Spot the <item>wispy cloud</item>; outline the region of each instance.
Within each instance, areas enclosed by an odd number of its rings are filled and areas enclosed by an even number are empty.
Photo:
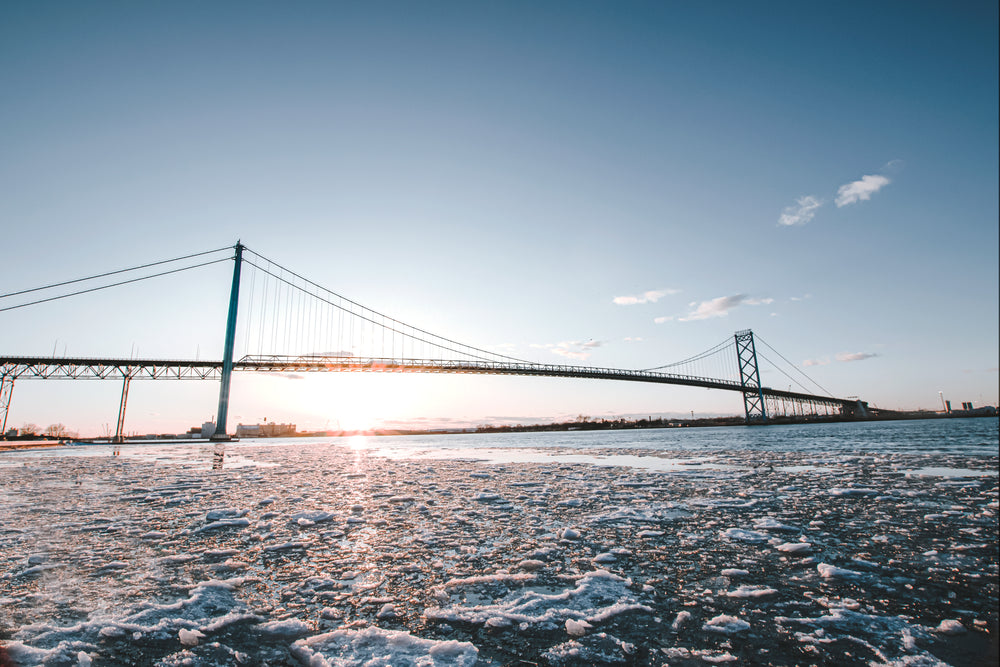
[[[641,337],[633,337],[629,336],[631,337],[626,337],[622,340],[625,342],[643,342],[645,339]]]
[[[747,305],[754,306],[771,304],[774,298],[752,298],[746,294],[737,294],[729,296],[720,297],[699,303],[695,302],[688,304],[695,309],[684,317],[678,319],[683,322],[707,319],[717,317],[723,317],[728,315],[729,311],[741,305]],[[657,324],[661,318],[657,318]]]
[[[679,319],[681,321],[691,321],[726,316],[730,310],[738,306],[747,300],[748,295],[744,294],[736,294],[736,295],[720,297],[710,300],[701,302],[688,316]]]
[[[890,183],[890,179],[881,175],[865,175],[861,179],[841,186],[838,190],[835,203],[838,208],[861,201],[865,201],[870,200],[871,196]]]
[[[650,290],[637,295],[615,296],[612,302],[618,305],[632,305],[648,303],[654,303],[665,296],[679,293],[680,290],[671,288],[663,288],[665,289]]]
[[[880,356],[878,353],[864,353],[860,352],[852,353],[842,352],[835,355],[836,360],[842,362],[860,361]]]
[[[882,167],[882,171],[896,172],[900,170],[905,164],[903,160],[899,159],[893,159],[888,162]]]
[[[860,361],[881,356],[877,353],[864,353],[860,352],[854,353],[842,352],[835,355],[835,360],[839,362],[845,362]],[[823,358],[809,359],[803,361],[802,365],[805,367],[820,366],[828,365],[831,361],[828,356]]]
[[[603,345],[605,341],[591,340],[586,342],[574,341],[565,341],[557,343],[539,344],[532,344],[531,347],[546,350],[560,356],[580,360],[585,360],[591,356],[593,350]]]
[[[671,321],[675,318],[672,316],[662,316],[654,318],[654,323],[658,324],[662,324],[669,321]]]
[[[838,208],[859,202],[869,200],[873,195],[891,182],[887,176],[880,174],[863,175],[861,179],[842,185],[838,189],[834,202]],[[797,199],[795,205],[789,206],[783,210],[778,222],[779,226],[798,226],[807,224],[813,219],[817,211],[826,201],[810,194]],[[902,160],[894,159],[885,164],[881,171],[892,173],[897,172],[903,165]]]
[[[803,225],[811,221],[815,215],[817,210],[822,206],[823,201],[811,195],[801,197],[796,200],[796,205],[786,207],[779,218],[778,224],[782,226],[792,226]]]

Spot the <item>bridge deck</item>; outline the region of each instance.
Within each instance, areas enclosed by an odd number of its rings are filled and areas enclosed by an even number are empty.
[[[739,381],[646,371],[583,366],[468,360],[369,358],[307,356],[299,357],[247,357],[233,362],[234,371],[257,372],[368,372],[391,373],[446,373],[536,376],[615,380],[667,384],[742,392],[743,388]],[[222,361],[83,358],[0,357],[0,375],[7,378],[50,379],[184,379],[219,380],[222,373]],[[853,406],[857,400],[764,388],[760,391],[767,397],[804,401],[827,405]]]

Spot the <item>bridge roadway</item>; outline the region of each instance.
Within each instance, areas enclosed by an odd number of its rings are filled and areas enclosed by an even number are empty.
[[[336,356],[264,356],[243,358],[233,362],[233,371],[268,372],[408,372],[538,376],[633,381],[745,392],[739,381],[649,371],[568,365],[468,360],[369,358]],[[222,375],[223,361],[85,358],[0,357],[0,376],[7,380],[24,378],[29,379],[167,379],[220,380]],[[766,398],[808,402],[838,407],[849,413],[856,409],[857,399],[837,398],[761,387],[761,392]]]

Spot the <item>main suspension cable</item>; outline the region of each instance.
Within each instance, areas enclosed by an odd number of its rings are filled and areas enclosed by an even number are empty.
[[[774,352],[786,362],[790,366],[825,393],[832,398],[833,394],[798,368],[795,364],[791,362],[759,336],[755,336],[756,340],[758,340]]]
[[[408,334],[392,326],[381,324],[362,312],[354,312],[320,295],[312,293],[284,278],[256,264],[252,260],[243,259],[246,263],[267,274],[301,294],[307,295],[353,316],[351,320],[352,333],[348,336],[353,339],[353,324],[356,318],[374,326],[386,328],[393,332],[433,347],[461,354],[466,354],[483,361],[500,358],[521,363],[534,363],[501,355],[451,340],[406,324],[343,297],[335,293],[298,276],[301,279],[336,297],[376,316],[381,317],[389,321],[425,335],[434,340],[430,340],[413,334]],[[364,342],[365,329],[361,329],[360,334]],[[464,349],[455,349],[448,345],[453,345]],[[473,353],[478,353],[488,356],[484,357]],[[274,265],[283,268],[275,262]],[[285,336],[290,337],[291,333]]]
[[[21,295],[87,281],[119,274],[143,269],[202,256],[219,252],[226,250],[230,250],[232,246],[225,247],[184,256],[171,259],[158,261],[138,266],[104,273],[91,276],[18,291],[0,295],[0,299]]]
[[[810,393],[810,391],[807,387],[784,371],[784,370],[767,357],[762,352],[758,352],[759,357],[769,362],[775,370],[781,373],[792,382],[799,387],[806,393]]]
[[[405,323],[360,304],[314,282],[261,255],[250,249],[245,247],[246,251],[306,283],[342,301],[350,304],[393,323],[389,329],[404,335],[408,335],[394,327],[399,325],[447,344],[454,345],[497,359],[502,359],[519,363],[536,363],[525,360],[493,352],[458,342]],[[262,267],[250,262],[252,266],[305,293],[364,320],[378,326],[377,322],[361,313],[356,313],[317,295],[311,293]],[[442,344],[420,338],[411,334],[410,337],[430,345],[458,352]]]
[[[683,360],[656,367],[644,369],[639,369],[645,372],[656,371],[681,365],[694,362],[715,354],[732,343],[732,338],[727,339],[705,351]]]
[[[0,312],[8,311],[48,302],[59,300],[79,295],[98,291],[162,276],[181,272],[226,261],[230,261],[234,257],[225,257],[219,259],[157,273],[96,287],[34,301],[6,307],[0,308]]]

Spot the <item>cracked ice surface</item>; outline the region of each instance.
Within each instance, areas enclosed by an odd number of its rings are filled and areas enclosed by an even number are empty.
[[[587,448],[554,448],[533,456],[519,448],[517,465],[462,456],[383,457],[378,450],[353,449],[343,440],[229,444],[224,455],[197,444],[116,456],[99,447],[79,447],[56,456],[0,455],[0,646],[15,665],[157,664],[162,665],[502,665],[525,661],[548,665],[753,663],[760,664],[972,664],[989,653],[997,622],[997,459],[995,455],[699,450],[599,449],[601,434],[590,434]],[[671,460],[671,467],[630,465],[642,459]]]

